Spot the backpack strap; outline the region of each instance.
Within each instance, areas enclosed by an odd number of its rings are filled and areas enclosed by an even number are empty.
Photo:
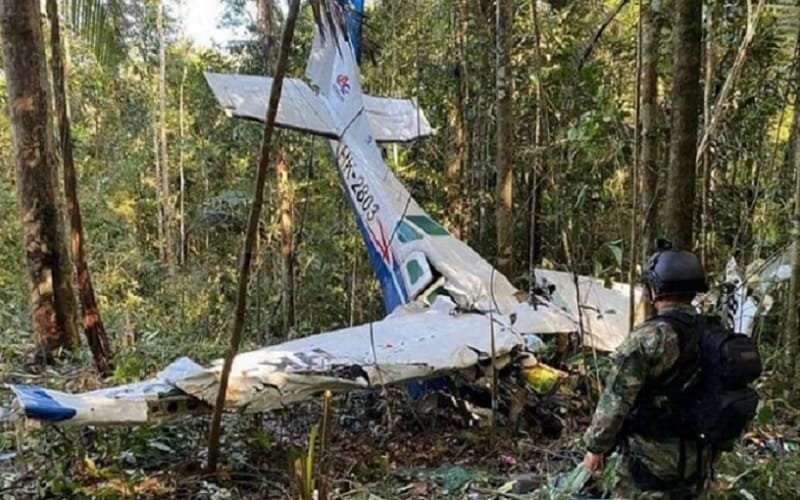
[[[697,316],[676,311],[660,314],[649,321],[661,321],[668,324],[675,332],[678,337],[679,347],[679,356],[673,365],[664,373],[647,381],[636,402],[630,420],[629,431],[646,436],[659,437],[693,437],[681,435],[687,428],[682,409],[684,400],[690,398],[699,379],[700,367],[700,341],[704,327]]]
[[[706,326],[704,317],[681,312],[671,311],[657,316],[653,319],[667,323],[675,332],[678,337],[679,347],[679,357],[670,369],[655,380],[659,392],[671,398],[679,396],[687,391],[696,380],[701,364],[701,338]]]

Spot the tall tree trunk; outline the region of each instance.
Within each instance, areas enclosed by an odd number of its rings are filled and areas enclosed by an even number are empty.
[[[694,212],[698,114],[700,99],[700,88],[699,84],[701,64],[702,18],[702,0],[675,0],[673,7],[675,13],[673,29],[673,67],[674,75],[672,93],[672,114],[670,156],[667,187],[665,220],[668,236],[676,247],[686,249],[693,249],[693,218]]]
[[[540,215],[543,180],[541,160],[543,153],[545,103],[542,74],[541,36],[538,13],[537,0],[531,0],[531,12],[534,35],[534,73],[535,83],[534,87],[535,95],[535,117],[533,142],[534,146],[534,155],[530,183],[530,206],[528,270],[530,282],[530,291],[532,292],[535,285],[534,272],[541,256]]]
[[[703,110],[704,130],[709,130],[711,120],[712,98],[715,62],[714,37],[714,6],[709,4],[706,8],[705,21],[706,25],[704,81],[703,100]],[[701,250],[701,261],[704,267],[707,267],[709,250],[710,198],[712,160],[709,148],[705,148],[702,152],[702,185],[701,208],[701,236],[700,240]]]
[[[488,214],[487,205],[487,168],[489,161],[489,156],[488,152],[489,146],[489,127],[483,100],[479,98],[478,107],[477,132],[473,150],[477,153],[474,156],[476,159],[474,166],[475,175],[477,176],[478,195],[477,220],[477,241],[481,248],[490,248],[486,241],[487,237]]]
[[[180,191],[179,211],[180,225],[180,265],[185,266],[188,255],[188,246],[186,238],[185,213],[185,200],[186,192],[184,162],[184,91],[187,74],[187,68],[184,64],[179,91],[179,161]]]
[[[497,0],[496,7],[496,71],[497,101],[496,106],[497,122],[496,145],[497,195],[496,205],[498,270],[509,278],[513,278],[513,173],[513,125],[511,63],[510,64],[511,37],[513,17],[513,0]]]
[[[161,202],[163,214],[164,246],[164,261],[172,275],[174,271],[173,244],[172,233],[173,227],[173,214],[169,178],[166,117],[166,42],[164,30],[164,1],[158,0],[157,27],[159,47],[158,101],[159,105],[159,122],[158,126],[161,185]]]
[[[291,45],[300,4],[300,0],[291,0],[283,30],[277,64],[268,102],[262,139],[261,141],[254,190],[254,197],[250,212],[239,271],[239,278],[236,307],[229,346],[220,375],[219,388],[209,430],[208,469],[212,472],[216,471],[219,454],[219,443],[222,413],[225,406],[228,382],[234,358],[238,351],[245,319],[249,278],[252,256],[259,224],[264,195],[264,187],[270,160],[272,138],[280,95],[288,61],[289,49]]]
[[[628,273],[628,280],[630,285],[629,302],[629,329],[632,330],[635,324],[636,314],[635,292],[637,264],[638,258],[637,249],[640,244],[640,228],[638,224],[639,210],[639,202],[638,197],[640,189],[639,173],[640,173],[642,139],[641,134],[641,101],[642,79],[643,13],[642,5],[640,1],[638,15],[636,45],[636,62],[634,103],[634,142],[633,147],[634,155],[631,172],[631,216]]]
[[[457,0],[455,4],[454,29],[454,50],[455,60],[454,64],[455,96],[451,112],[452,148],[449,161],[445,171],[447,183],[447,221],[450,230],[456,238],[465,239],[467,226],[466,221],[466,211],[464,205],[464,195],[462,188],[463,174],[468,164],[468,134],[465,113],[467,102],[467,93],[468,85],[466,44],[468,24],[467,9],[467,0]]]
[[[36,343],[45,353],[62,347],[73,348],[78,345],[74,291],[72,287],[69,255],[66,251],[63,224],[56,197],[55,159],[49,91],[39,2],[24,0],[4,0],[0,5],[0,36],[2,40],[17,188],[23,231],[23,242],[26,259],[29,295]]]
[[[794,114],[792,128],[794,145],[792,159],[795,176],[794,209],[794,216],[792,220],[792,240],[793,244],[792,265],[788,304],[788,315],[785,327],[784,339],[786,373],[795,377],[794,383],[789,385],[792,389],[795,397],[798,392],[798,380],[800,380],[800,364],[797,359],[800,349],[800,209],[800,87],[796,87],[795,91]],[[795,82],[800,81],[800,32],[798,32],[797,45],[798,50],[795,55]]]
[[[153,154],[155,170],[155,187],[157,203],[156,210],[158,247],[160,260],[165,263],[164,225],[164,218],[162,200],[161,167],[159,148],[159,143],[158,128],[154,123],[152,129],[152,138]]]
[[[641,207],[643,228],[641,246],[643,263],[647,260],[651,251],[655,248],[655,242],[659,209],[659,198],[657,194],[659,175],[661,169],[658,154],[659,131],[658,120],[658,73],[659,35],[661,27],[661,14],[658,10],[659,0],[642,2],[642,76],[641,99],[641,152],[642,192]]]
[[[51,24],[51,52],[55,102],[58,119],[59,138],[62,156],[65,196],[70,225],[70,238],[72,255],[76,272],[84,332],[92,354],[96,368],[101,375],[108,376],[110,369],[109,362],[112,355],[107,335],[100,314],[87,261],[83,224],[77,189],[77,180],[72,149],[71,126],[66,90],[66,38],[62,45],[57,0],[47,0],[47,11]]]
[[[794,147],[793,163],[795,172],[794,215],[792,222],[792,236],[794,245],[792,259],[792,271],[790,283],[789,312],[786,333],[786,357],[787,373],[792,375],[796,374],[800,365],[797,361],[800,339],[800,321],[798,321],[798,307],[800,307],[800,148]],[[795,113],[795,141],[800,140],[800,105],[800,90],[796,96]],[[797,392],[796,384],[793,384],[795,393]]]
[[[294,324],[295,309],[294,300],[295,279],[294,264],[295,260],[293,198],[289,169],[284,155],[278,151],[275,166],[280,203],[279,212],[281,243],[281,254],[283,263],[282,270],[282,306],[283,312],[282,316],[283,334],[287,335]]]

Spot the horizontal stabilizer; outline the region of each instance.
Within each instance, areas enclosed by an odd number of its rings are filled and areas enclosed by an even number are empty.
[[[365,112],[375,141],[380,143],[405,142],[431,135],[433,130],[424,114],[412,100],[375,97],[366,95],[363,100]],[[276,125],[337,140],[342,132],[337,130],[326,105],[304,81],[294,78],[285,78],[276,118]],[[249,75],[205,73],[205,77],[215,96],[228,115],[234,117],[260,121],[265,119],[268,98],[273,78]]]
[[[306,83],[299,79],[285,77],[276,117],[276,125],[335,139],[338,135],[329,112]],[[266,109],[273,78],[247,75],[219,74],[206,72],[205,77],[217,100],[229,115],[233,117],[249,119],[264,122],[266,115]]]
[[[395,99],[365,95],[363,99],[368,121],[374,138],[379,143],[401,143],[432,135],[433,130],[424,114],[415,101],[407,99]]]

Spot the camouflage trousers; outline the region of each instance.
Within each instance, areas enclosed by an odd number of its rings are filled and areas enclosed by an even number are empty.
[[[664,491],[660,490],[648,490],[638,487],[632,476],[630,469],[630,462],[628,456],[623,456],[616,461],[615,474],[612,490],[613,494],[612,498],[630,500],[702,500],[707,498],[705,492],[699,491],[696,485],[689,485],[682,487]]]

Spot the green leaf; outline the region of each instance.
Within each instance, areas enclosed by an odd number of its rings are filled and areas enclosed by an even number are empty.
[[[604,247],[608,249],[614,259],[617,266],[622,267],[623,255],[622,243],[620,239],[616,241],[610,242],[604,244]]]
[[[757,421],[760,426],[767,425],[772,422],[774,416],[774,412],[771,404],[767,403],[762,405],[758,412],[757,417]]]

